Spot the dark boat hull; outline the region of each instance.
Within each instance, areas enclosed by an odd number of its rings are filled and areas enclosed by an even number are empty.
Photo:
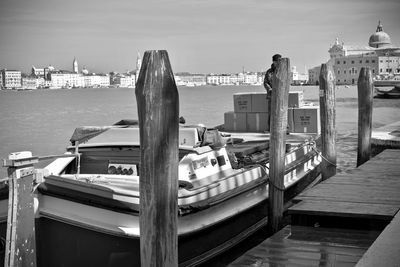
[[[53,266],[102,266],[106,267],[115,266],[140,266],[140,260],[139,239],[115,235],[66,223],[58,220],[42,217],[36,220],[37,229],[38,266],[48,267]],[[226,219],[199,231],[179,236],[178,241],[179,260],[180,266],[189,266],[196,265],[205,261],[235,245],[267,224],[267,199],[234,216]],[[320,171],[318,166],[285,191],[285,200],[286,206],[290,205],[290,200],[314,181]]]

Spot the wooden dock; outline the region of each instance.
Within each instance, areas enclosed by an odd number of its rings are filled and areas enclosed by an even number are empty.
[[[374,155],[379,153],[385,149],[400,149],[400,121],[390,124],[377,128],[372,131],[371,140],[372,152]]]
[[[400,261],[400,238],[398,238],[400,230],[400,215],[396,215],[400,208],[400,150],[388,150],[384,151],[349,173],[338,174],[302,193],[294,200],[299,202],[289,209],[289,213],[292,219],[291,224],[246,253],[229,266],[267,266],[275,264],[282,264],[278,266],[337,266],[355,266],[359,260],[359,266],[397,266],[392,264]]]

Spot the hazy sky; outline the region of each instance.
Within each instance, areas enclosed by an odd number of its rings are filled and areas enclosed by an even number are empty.
[[[297,66],[299,71],[319,65],[330,57],[327,51],[337,37],[346,44],[359,45],[367,45],[369,37],[376,29],[378,20],[382,21],[384,31],[390,34],[393,45],[400,46],[400,0],[220,0],[143,0],[0,0],[0,68],[17,69],[28,72],[32,66],[44,67],[50,64],[60,69],[72,70],[72,62],[75,56],[79,63],[79,68],[85,66],[92,72],[126,71],[134,69],[138,51],[142,56],[145,50],[164,49],[168,51],[172,67],[174,72],[210,73],[239,72],[244,68],[250,71],[265,70],[271,63],[271,57],[275,52],[290,58],[291,64]]]

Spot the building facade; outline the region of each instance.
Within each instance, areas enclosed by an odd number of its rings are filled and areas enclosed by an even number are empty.
[[[320,69],[321,67],[319,66],[317,66],[313,68],[308,70],[308,84],[313,85],[318,85],[319,83]]]
[[[43,77],[29,76],[27,77],[23,77],[22,80],[22,89],[26,89],[31,90],[45,87],[45,81]]]
[[[263,77],[262,73],[252,72],[244,72],[246,73],[228,74],[211,74],[207,75],[206,79],[206,83],[212,85],[259,85],[262,83]]]
[[[178,86],[199,86],[206,85],[207,79],[206,81],[206,76],[202,74],[198,74],[182,73],[176,73],[174,76],[175,81]]]
[[[295,85],[299,85],[306,84],[309,79],[308,76],[310,75],[303,73],[299,73],[297,70],[296,66],[292,66],[291,75],[291,80],[292,80],[291,84]]]
[[[44,68],[37,68],[34,66],[32,66],[31,72],[31,76],[42,77],[44,77],[45,73]]]
[[[117,86],[125,88],[135,88],[136,80],[136,76],[134,75],[120,75],[116,77],[114,81]]]
[[[110,85],[110,77],[107,75],[84,75],[84,87],[109,87]]]
[[[362,67],[366,67],[370,68],[373,76],[376,80],[387,76],[400,75],[400,48],[392,45],[388,34],[384,32],[381,23],[379,22],[375,33],[372,34],[369,39],[368,46],[360,46],[346,45],[343,43],[340,44],[337,38],[335,44],[331,46],[329,50],[331,63],[334,69],[336,80],[336,84],[347,84],[345,85],[357,84],[359,73]]]
[[[85,82],[84,78],[81,74],[64,71],[56,71],[54,72],[50,72],[49,75],[51,82],[51,89],[68,88],[76,88],[83,87],[85,86]]]
[[[20,89],[22,85],[21,84],[21,71],[15,70],[10,70],[4,69],[2,70],[1,71],[1,76],[2,80],[1,81],[2,87],[5,89]]]

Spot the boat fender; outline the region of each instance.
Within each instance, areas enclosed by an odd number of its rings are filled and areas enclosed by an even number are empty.
[[[194,187],[192,183],[187,181],[181,180],[178,181],[179,185],[179,188],[188,189],[192,189]]]

